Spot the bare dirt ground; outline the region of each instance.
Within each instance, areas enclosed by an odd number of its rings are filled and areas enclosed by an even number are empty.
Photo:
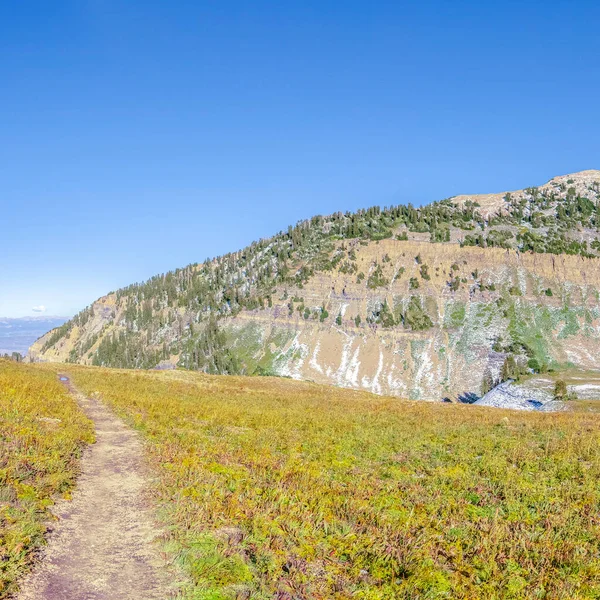
[[[176,597],[173,572],[162,557],[156,540],[161,534],[154,521],[152,509],[146,495],[148,476],[145,471],[142,445],[136,433],[129,428],[98,400],[82,396],[68,380],[66,384],[76,397],[86,414],[95,424],[97,441],[86,452],[82,460],[82,471],[72,501],[60,501],[53,509],[58,519],[39,564],[23,583],[16,600],[165,600]]]

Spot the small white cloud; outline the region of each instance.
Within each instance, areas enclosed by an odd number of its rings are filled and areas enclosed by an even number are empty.
[[[46,307],[43,305],[39,305],[41,306],[34,306],[32,309],[33,312],[42,313],[46,312]]]

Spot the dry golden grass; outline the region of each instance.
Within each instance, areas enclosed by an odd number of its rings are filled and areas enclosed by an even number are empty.
[[[193,581],[188,598],[370,599],[411,598],[600,598],[600,420],[595,414],[527,414],[468,406],[415,403],[282,379],[205,376],[191,373],[132,372],[68,366],[75,383],[88,394],[97,393],[147,438],[150,461],[157,475],[155,494],[170,532],[170,546]]]
[[[53,373],[14,363],[0,360],[0,598],[4,598],[15,589],[15,582],[30,566],[34,553],[43,544],[47,521],[50,517],[49,509],[55,495],[68,495],[74,483],[80,452],[83,446],[93,440],[92,424],[86,419]]]

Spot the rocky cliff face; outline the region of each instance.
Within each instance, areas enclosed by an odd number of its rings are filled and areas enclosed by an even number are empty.
[[[341,324],[304,318],[297,312],[290,316],[285,304],[275,304],[269,309],[246,312],[225,322],[231,346],[247,353],[268,372],[415,399],[455,398],[469,392],[481,395],[486,378],[498,382],[506,356],[512,352],[535,365],[559,368],[570,365],[586,368],[600,368],[600,300],[597,286],[600,282],[600,260],[568,256],[520,255],[510,250],[464,248],[391,241],[383,241],[358,253],[366,270],[386,255],[391,259],[384,271],[391,283],[373,290],[344,276],[317,275],[301,292],[305,305],[316,309],[324,303],[330,315],[341,315]],[[395,319],[394,325],[388,327],[376,317],[385,304],[398,316],[416,298],[433,325],[422,330],[407,329]],[[421,265],[427,265],[431,279],[426,281],[420,277]],[[356,315],[371,315],[370,322],[355,323]],[[447,283],[460,278],[460,287],[453,291]],[[411,289],[411,277],[419,282],[418,289]]]
[[[116,292],[103,298],[68,325],[41,338],[30,350],[31,359],[131,366],[180,365],[214,371],[280,375],[422,400],[454,399],[469,392],[478,396],[504,377],[507,356],[522,367],[540,371],[568,366],[600,369],[600,259],[587,252],[578,255],[523,252],[517,247],[466,246],[460,243],[460,228],[450,222],[446,243],[423,241],[423,233],[395,223],[394,237],[379,240],[337,236],[330,239],[324,269],[290,254],[295,276],[269,280],[268,292],[238,309],[230,291],[217,323],[211,320],[212,311],[170,301],[149,304],[149,297]],[[549,181],[548,192],[516,192],[508,195],[454,198],[455,206],[475,207],[487,219],[514,204],[527,216],[526,198],[539,196],[559,198],[554,204],[540,204],[547,217],[542,227],[549,227],[550,214],[559,210],[561,193],[596,204],[600,172],[590,171]],[[569,232],[579,239],[594,236],[592,219]],[[130,340],[142,340],[153,352],[144,364],[138,364],[135,353],[144,352]],[[181,296],[182,281],[194,278],[192,270],[179,278],[174,297]],[[501,227],[517,231],[519,226],[509,222]],[[144,328],[144,310],[149,314]],[[327,233],[327,222],[319,226]]]

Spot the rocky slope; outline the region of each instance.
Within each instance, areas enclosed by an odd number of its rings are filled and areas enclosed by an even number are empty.
[[[490,386],[507,377],[507,356],[521,370],[541,371],[567,366],[600,369],[600,234],[600,171],[586,171],[554,179],[540,187],[503,194],[461,196],[417,210],[411,207],[374,208],[354,214],[317,217],[237,253],[186,268],[105,296],[64,326],[39,339],[30,350],[32,360],[76,362],[130,367],[181,366],[209,371],[283,375],[417,399],[457,398],[467,392],[481,396]]]

